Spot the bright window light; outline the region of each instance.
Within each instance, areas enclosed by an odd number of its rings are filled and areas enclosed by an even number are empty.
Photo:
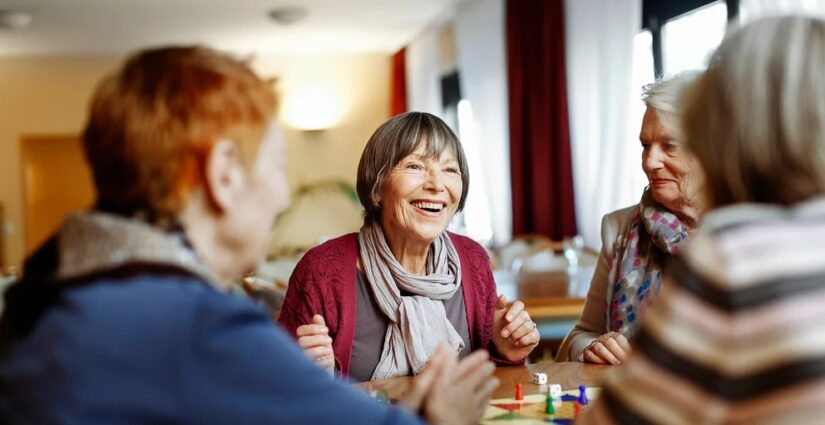
[[[480,178],[483,174],[481,151],[479,144],[480,138],[472,107],[468,100],[462,100],[458,102],[457,114],[459,135],[470,171],[470,175],[474,177],[470,186],[463,213],[464,233],[471,238],[483,244],[489,242],[493,236],[490,215],[490,209],[483,178]]]
[[[662,33],[663,37],[664,69],[665,77],[672,76],[684,71],[705,69],[710,56],[723,39],[727,24],[727,9],[724,1],[720,0],[669,21],[664,25]]]
[[[752,21],[761,17],[776,15],[784,15],[788,14],[812,16],[813,17],[825,18],[825,0],[740,0],[740,22],[745,23]]]

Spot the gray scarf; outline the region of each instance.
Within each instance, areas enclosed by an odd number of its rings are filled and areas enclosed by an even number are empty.
[[[358,235],[361,261],[375,300],[381,310],[390,320],[385,337],[381,357],[371,379],[377,380],[417,373],[422,369],[440,343],[445,342],[459,352],[464,348],[464,342],[447,317],[443,301],[451,298],[460,287],[461,279],[460,263],[456,249],[445,231],[430,246],[426,266],[426,276],[417,276],[406,271],[392,254],[380,225],[374,223],[362,227]],[[401,290],[414,295],[401,296]]]

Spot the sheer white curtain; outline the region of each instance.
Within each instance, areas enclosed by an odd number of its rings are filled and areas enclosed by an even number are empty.
[[[458,6],[454,27],[459,74],[462,97],[470,103],[464,107],[470,111],[472,117],[467,129],[461,134],[468,157],[478,164],[478,171],[472,175],[471,191],[468,198],[468,219],[476,219],[481,233],[485,225],[492,229],[492,239],[496,245],[506,244],[512,237],[512,214],[510,176],[505,34],[504,0],[473,0],[464,2]],[[487,208],[488,216],[470,217],[469,208]]]
[[[641,0],[565,0],[565,11],[568,94],[577,222],[579,230],[588,246],[599,247],[601,217],[610,211],[637,203],[646,184],[646,180],[641,170],[640,150],[638,136],[640,123],[639,108],[641,87],[634,85],[634,39],[641,30]]]
[[[767,16],[787,14],[800,14],[825,18],[825,0],[741,0],[740,7],[740,21],[746,23],[758,18]]]
[[[442,117],[443,113],[440,84],[440,71],[438,29],[430,28],[421,34],[407,46],[406,55],[406,75],[408,110],[413,111],[427,112]]]

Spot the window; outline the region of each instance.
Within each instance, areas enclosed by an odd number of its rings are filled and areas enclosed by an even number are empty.
[[[697,70],[706,68],[710,56],[723,39],[727,23],[726,15],[727,11],[725,3],[721,1],[715,2],[694,10],[667,22],[662,29],[663,53],[663,75],[667,77],[689,70]]]
[[[482,175],[481,154],[479,144],[479,137],[472,106],[468,100],[462,99],[458,72],[453,72],[441,77],[441,85],[443,116],[444,120],[457,134],[461,141],[471,176],[478,176]],[[448,228],[451,231],[463,234],[486,246],[491,240],[493,235],[490,214],[490,210],[483,179],[475,178],[469,188],[464,210],[454,217]]]
[[[739,0],[643,0],[643,29],[650,31],[654,73],[657,77],[670,76],[686,70],[702,69],[706,67],[709,56],[722,40],[728,22],[736,20],[739,14]]]
[[[741,0],[741,22],[748,22],[761,17],[773,15],[790,14],[799,14],[821,18],[825,18],[825,0]]]

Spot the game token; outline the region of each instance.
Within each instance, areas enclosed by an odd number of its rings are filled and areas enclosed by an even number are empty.
[[[588,404],[588,401],[586,393],[586,387],[583,385],[578,386],[579,392],[578,403],[584,406]]]
[[[546,400],[546,413],[549,414],[555,414],[555,410],[554,405],[553,406],[554,401],[550,394],[548,394]]]
[[[522,384],[518,383],[515,386],[515,397],[514,395],[515,400],[523,400],[523,393]]]

